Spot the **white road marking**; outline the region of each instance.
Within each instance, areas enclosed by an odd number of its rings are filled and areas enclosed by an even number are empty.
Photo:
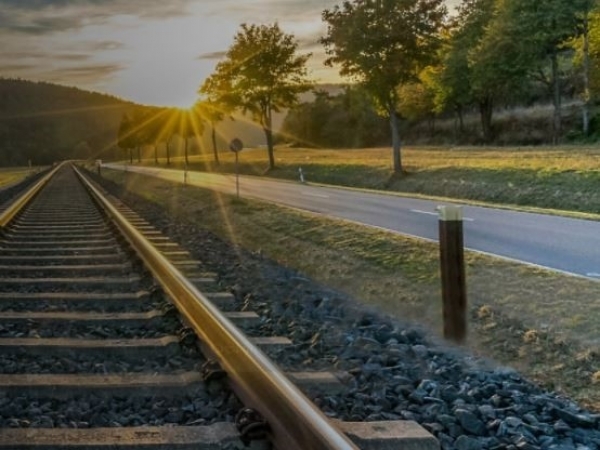
[[[317,197],[322,198],[330,198],[330,196],[329,195],[313,193],[311,192],[302,191],[302,194],[309,196]]]
[[[410,211],[415,213],[428,215],[437,216],[440,214],[436,212],[424,211],[416,209],[411,209]],[[474,219],[467,217],[463,217],[463,221],[470,222],[474,222]]]
[[[431,215],[436,216],[440,215],[436,212],[432,212],[419,210],[415,209],[411,209],[411,213],[412,212],[420,214]]]

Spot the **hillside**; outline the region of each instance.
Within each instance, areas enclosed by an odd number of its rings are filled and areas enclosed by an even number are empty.
[[[96,157],[113,147],[117,129],[123,115],[133,104],[111,96],[84,91],[76,88],[60,86],[48,83],[9,79],[0,79],[0,164],[4,166],[11,165],[25,165],[29,159],[35,164],[46,164],[60,159]]]

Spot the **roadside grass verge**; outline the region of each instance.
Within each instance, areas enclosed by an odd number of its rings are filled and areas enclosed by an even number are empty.
[[[258,252],[323,284],[344,292],[399,319],[420,324],[437,337],[441,328],[441,301],[437,244],[254,200],[240,199],[199,188],[188,187],[137,174],[106,170],[104,177],[167,209],[174,220],[190,222],[252,252]],[[600,321],[600,283],[542,270],[467,251],[466,257],[470,316],[470,332],[467,345],[477,354],[517,368],[531,378],[550,388],[564,392],[595,410],[600,410],[600,333],[597,328]]]
[[[600,199],[597,190],[600,185],[600,147],[509,147],[505,148],[467,147],[446,148],[438,147],[407,147],[403,149],[403,161],[406,172],[403,176],[393,176],[390,163],[391,157],[389,148],[331,150],[325,149],[278,148],[275,152],[277,168],[268,172],[266,149],[247,149],[240,154],[240,173],[246,174],[299,180],[298,168],[302,167],[306,180],[311,182],[434,196],[511,205],[528,206],[600,214]],[[216,168],[209,153],[190,157],[190,170],[204,170],[230,173],[234,171],[234,155],[230,152],[220,154],[221,164]],[[173,158],[172,167],[183,167],[182,158]],[[142,164],[154,164],[153,160],[147,159]],[[160,159],[161,166],[166,162]]]

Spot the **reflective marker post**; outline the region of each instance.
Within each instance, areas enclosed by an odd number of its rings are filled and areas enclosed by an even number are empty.
[[[464,259],[463,226],[463,216],[461,207],[453,206],[441,206],[437,208],[439,212],[439,235],[442,289],[443,307],[444,337],[459,343],[464,342],[467,334],[467,305],[466,282]]]

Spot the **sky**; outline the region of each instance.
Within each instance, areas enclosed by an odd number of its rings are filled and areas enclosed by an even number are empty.
[[[0,0],[0,76],[52,82],[107,93],[143,104],[188,107],[196,101],[198,88],[227,50],[241,24],[271,24],[277,21],[285,32],[294,34],[299,42],[299,52],[314,54],[309,62],[310,79],[320,83],[340,82],[336,69],[323,66],[324,50],[317,40],[326,33],[320,12],[339,4],[342,0]],[[447,0],[450,7],[458,0]]]

